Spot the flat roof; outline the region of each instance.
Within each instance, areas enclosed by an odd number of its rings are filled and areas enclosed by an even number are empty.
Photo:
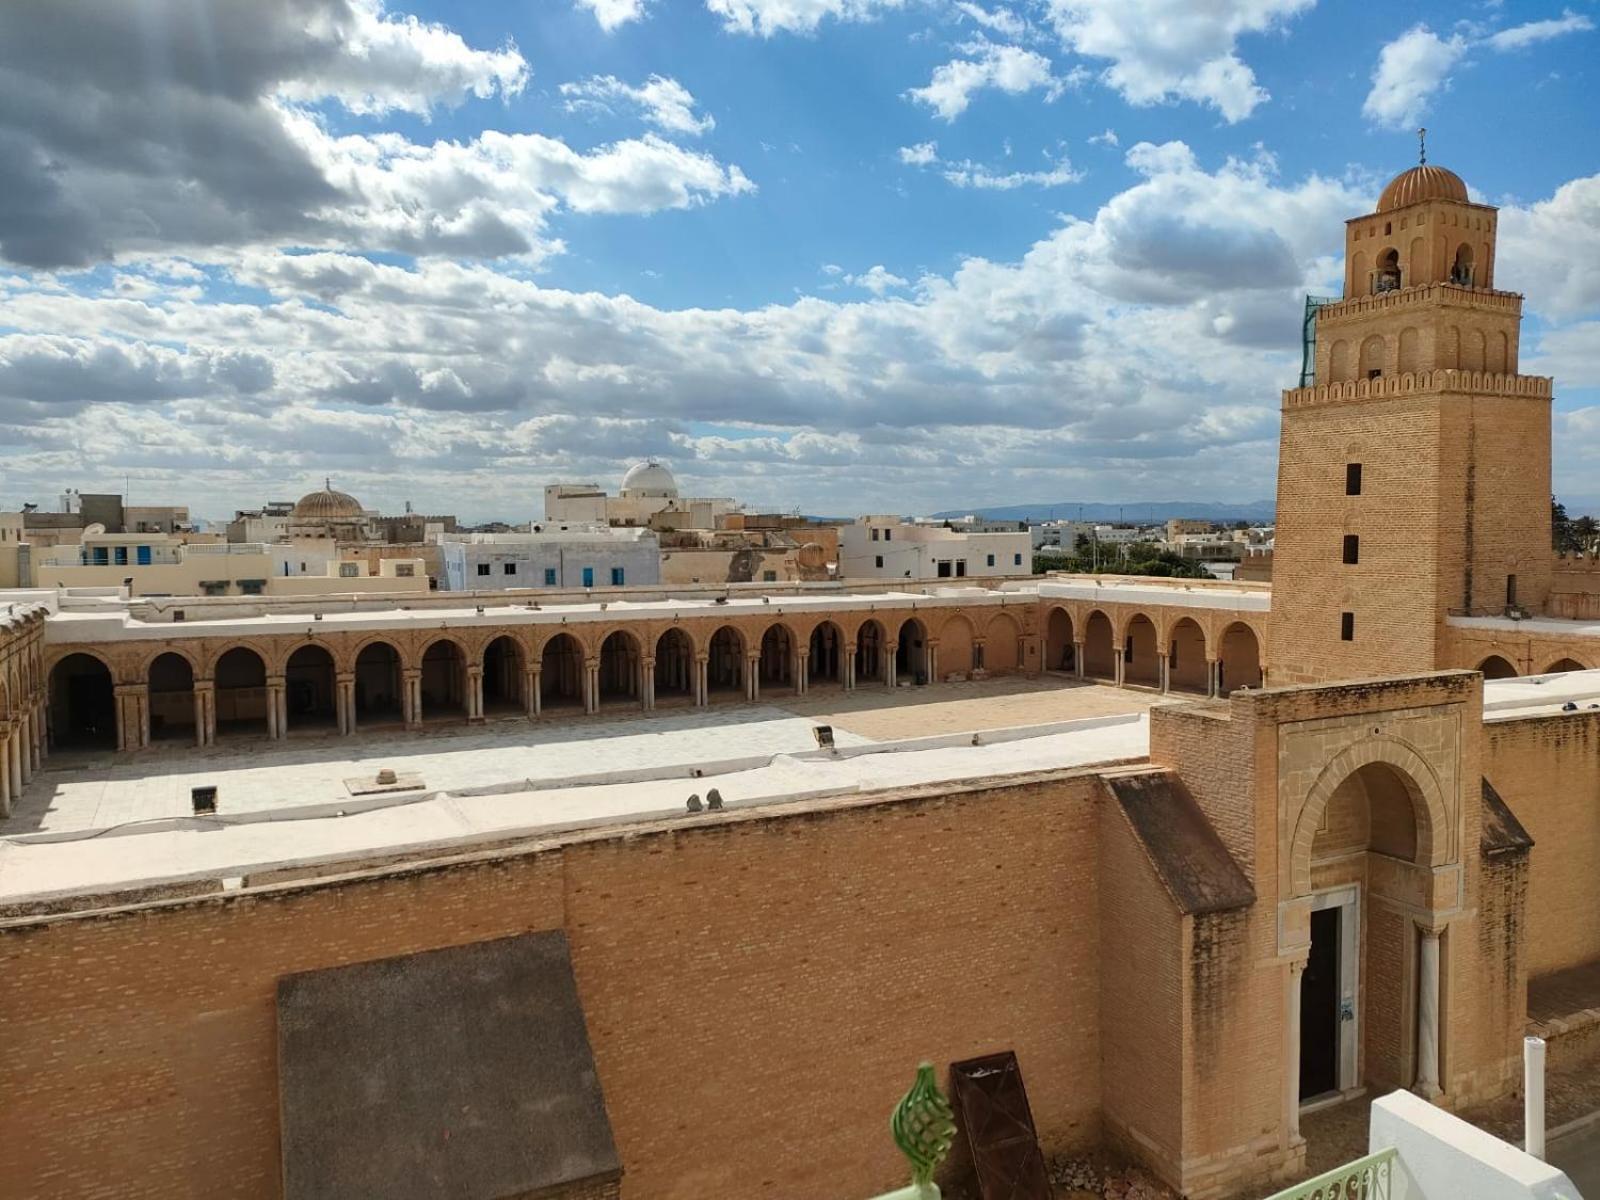
[[[396,730],[269,741],[260,739],[114,755],[54,755],[24,790],[13,816],[0,824],[0,905],[203,880],[222,880],[387,857],[680,816],[689,796],[717,788],[730,809],[1143,759],[1148,754],[1147,708],[1161,697],[1054,677],[1041,681],[992,680],[868,697],[859,692],[800,698],[790,707],[739,705],[537,723],[514,719],[416,734]],[[218,817],[195,818],[188,789],[203,784],[218,787]],[[818,750],[812,727],[831,724],[837,750]],[[380,767],[396,770],[400,789],[379,791],[375,778]],[[1023,713],[1039,723],[1019,726]]]
[[[1552,617],[1532,617],[1519,619],[1487,616],[1481,617],[1449,616],[1446,621],[1450,626],[1465,629],[1479,629],[1515,633],[1547,633],[1564,637],[1587,638],[1600,638],[1600,622]]]
[[[1039,597],[1083,600],[1100,603],[1153,604],[1214,609],[1225,609],[1266,613],[1271,608],[1271,590],[1236,586],[1217,586],[1216,581],[1178,580],[1163,581],[1153,578],[1149,583],[1116,581],[1106,582],[1090,577],[1081,582],[1076,580],[1052,579],[1039,583],[1038,588]]]
[[[1484,716],[1486,722],[1511,718],[1554,715],[1567,711],[1600,710],[1600,669],[1491,680],[1486,680],[1484,686]],[[1568,710],[1563,707],[1568,703],[1576,705],[1576,710]]]

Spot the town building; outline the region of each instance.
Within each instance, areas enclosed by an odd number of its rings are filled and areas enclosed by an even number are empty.
[[[730,498],[682,498],[672,472],[659,462],[648,461],[636,464],[624,475],[617,495],[609,495],[596,483],[553,483],[544,489],[544,519],[547,523],[594,524],[631,527],[650,526],[660,517],[670,522],[657,527],[716,529],[720,518],[738,511],[739,505]]]
[[[880,1128],[915,1061],[953,1066],[1006,1053],[1041,1154],[1120,1151],[1187,1197],[1214,1200],[1305,1175],[1315,1110],[1398,1088],[1454,1110],[1516,1090],[1524,1035],[1542,1033],[1554,1061],[1580,1071],[1600,1050],[1600,757],[1600,633],[1592,568],[1549,550],[1550,380],[1516,374],[1517,295],[1493,291],[1495,216],[1450,172],[1419,166],[1396,177],[1373,213],[1351,222],[1345,296],[1316,313],[1316,381],[1284,392],[1277,562],[1271,585],[1073,575],[1010,580],[957,575],[947,547],[1030,534],[964,534],[872,517],[841,529],[839,581],[629,589],[616,595],[496,593],[314,601],[266,596],[146,600],[13,590],[0,613],[0,1011],[9,1015],[0,1086],[9,1103],[0,1181],[19,1196],[393,1193],[418,1172],[480,1197],[868,1196],[903,1178]],[[910,529],[950,572],[853,581],[850,561],[908,543]]]
[[[1005,578],[1032,574],[1032,538],[1026,530],[1003,533],[968,533],[938,525],[907,522],[897,516],[862,516],[855,523],[838,528],[839,576],[844,579],[926,580],[964,578]]]
[[[479,533],[442,535],[438,543],[443,570],[442,588],[452,591],[498,588],[618,588],[655,585],[661,581],[662,554],[657,534],[648,529],[601,525],[540,522],[527,533]]]

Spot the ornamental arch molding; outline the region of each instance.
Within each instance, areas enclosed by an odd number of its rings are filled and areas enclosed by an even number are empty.
[[[1386,765],[1397,774],[1411,800],[1417,835],[1415,864],[1430,868],[1448,866],[1457,860],[1450,807],[1434,769],[1411,745],[1393,736],[1377,734],[1347,746],[1324,767],[1308,791],[1297,818],[1290,850],[1290,897],[1300,897],[1311,894],[1311,860],[1314,840],[1328,805],[1337,789],[1357,771],[1374,764]]]

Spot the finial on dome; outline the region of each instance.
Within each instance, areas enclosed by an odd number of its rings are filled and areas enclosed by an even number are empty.
[[[325,476],[325,489],[331,491],[331,477]]]
[[[1425,127],[1421,127],[1417,130],[1419,141],[1419,165],[1426,165],[1426,160],[1425,136],[1427,131]]]

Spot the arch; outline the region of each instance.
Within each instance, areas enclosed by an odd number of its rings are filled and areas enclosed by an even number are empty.
[[[1160,679],[1160,673],[1157,630],[1154,621],[1143,612],[1130,615],[1124,630],[1123,645],[1123,682],[1154,686],[1158,686]]]
[[[1490,335],[1488,354],[1486,369],[1498,373],[1509,373],[1512,369],[1510,346],[1508,335],[1501,331]]]
[[[1084,650],[1084,673],[1093,678],[1112,679],[1116,674],[1116,651],[1113,625],[1109,617],[1101,610],[1093,610],[1085,623]]]
[[[585,655],[583,647],[572,633],[558,632],[547,639],[540,648],[540,703],[543,710],[565,707],[582,707],[584,703],[584,687]]]
[[[640,698],[642,683],[642,651],[638,639],[626,629],[615,629],[606,636],[600,646],[598,666],[598,702],[617,701],[629,704],[637,704]]]
[[[268,701],[265,660],[261,654],[249,646],[236,645],[217,657],[213,670],[215,686],[216,724],[219,737],[226,733],[265,733],[268,729]]]
[[[354,693],[357,725],[369,722],[382,723],[401,719],[403,713],[402,696],[402,661],[398,649],[387,641],[375,639],[360,647],[354,661]]]
[[[1168,640],[1169,687],[1173,690],[1190,692],[1205,695],[1209,689],[1209,671],[1205,633],[1199,624],[1192,618],[1182,617],[1172,626]]]
[[[1472,371],[1483,371],[1485,366],[1486,340],[1482,330],[1470,329],[1465,332],[1462,343],[1460,369]]]
[[[857,629],[854,671],[856,680],[882,682],[887,679],[888,661],[886,650],[887,635],[881,622],[875,619],[868,619]]]
[[[1304,896],[1310,894],[1312,850],[1331,800],[1349,778],[1361,772],[1361,786],[1380,791],[1388,805],[1401,795],[1409,802],[1414,839],[1411,861],[1426,867],[1442,866],[1453,860],[1449,843],[1449,820],[1442,790],[1431,767],[1412,747],[1394,737],[1372,736],[1348,746],[1326,765],[1310,788],[1295,825],[1290,854],[1290,896]],[[1391,812],[1384,817],[1394,828],[1389,836],[1399,837],[1407,826]],[[1384,769],[1370,771],[1374,764]]]
[[[1414,285],[1429,274],[1426,261],[1426,243],[1424,238],[1419,235],[1411,240],[1406,270],[1409,278]]]
[[[1236,621],[1226,626],[1220,639],[1218,659],[1219,694],[1225,696],[1240,687],[1259,688],[1262,684],[1261,649],[1259,637],[1253,627],[1242,621]]]
[[[461,645],[452,638],[442,637],[435,639],[424,648],[420,659],[421,669],[420,683],[421,703],[417,719],[426,720],[431,717],[464,718],[467,714],[467,657]]]
[[[1450,281],[1461,286],[1472,287],[1474,279],[1474,251],[1470,242],[1461,242],[1458,247],[1453,258],[1450,275]]]
[[[928,637],[925,626],[918,618],[912,617],[904,620],[897,631],[895,652],[896,660],[896,677],[909,683],[926,684],[929,680],[927,653]]]
[[[1338,339],[1331,344],[1329,355],[1329,374],[1326,382],[1344,382],[1351,379],[1350,349],[1348,340]]]
[[[1366,295],[1371,293],[1371,282],[1368,276],[1366,251],[1358,250],[1351,255],[1350,262],[1350,282],[1349,295]]]
[[[707,695],[738,696],[744,694],[745,642],[742,633],[734,626],[724,625],[717,628],[707,643],[706,686]]]
[[[1044,669],[1075,672],[1076,666],[1072,616],[1068,610],[1059,606],[1052,608],[1046,622],[1045,651]]]
[[[695,689],[694,662],[694,649],[691,637],[682,628],[674,627],[666,630],[658,637],[655,648],[655,696],[658,703],[664,698],[692,701]]]
[[[482,672],[483,703],[485,713],[519,713],[527,710],[524,695],[525,658],[523,645],[515,636],[502,634],[490,641],[483,651]]]
[[[1478,261],[1475,276],[1476,285],[1486,289],[1493,288],[1493,267],[1494,263],[1491,242],[1485,241],[1480,244],[1479,251],[1481,256]]]
[[[1586,670],[1589,669],[1575,659],[1568,657],[1563,657],[1545,668],[1542,674],[1546,674]]]
[[[1519,675],[1513,664],[1502,656],[1491,654],[1479,663],[1476,669],[1488,680],[1495,679],[1515,678]]]
[[[1452,325],[1443,328],[1441,345],[1437,356],[1439,367],[1445,369],[1458,369],[1460,365],[1460,354],[1461,336],[1459,327]]]
[[[56,662],[50,670],[48,716],[52,743],[57,746],[90,749],[110,749],[118,746],[115,686],[109,665],[97,655],[79,652],[66,655]]]
[[[838,625],[825,619],[812,628],[809,637],[809,652],[807,673],[808,683],[819,682],[843,682],[846,647],[845,638]]]
[[[1384,368],[1385,350],[1385,340],[1381,335],[1373,334],[1364,339],[1360,347],[1359,379],[1368,379],[1381,374]]]
[[[781,621],[770,626],[763,632],[758,663],[758,677],[762,686],[791,686],[794,681],[793,666],[795,658],[796,640],[791,630]]]
[[[987,625],[984,636],[984,669],[993,674],[1005,674],[1014,673],[1021,667],[1021,630],[1013,616],[1003,611],[994,615]]]
[[[1399,340],[1398,369],[1401,373],[1415,372],[1420,364],[1420,333],[1415,327],[1405,327],[1401,332]]]
[[[169,650],[156,655],[149,665],[147,673],[149,696],[150,730],[152,740],[195,740],[194,672],[191,660],[184,654]]]
[[[974,632],[971,624],[962,614],[947,615],[939,628],[936,661],[936,669],[941,681],[953,674],[964,676],[969,675],[974,666]]]
[[[319,726],[332,728],[336,726],[336,670],[333,655],[326,646],[307,643],[295,649],[287,659],[285,667],[285,702],[288,729]]]
[[[1401,287],[1402,276],[1398,251],[1391,247],[1380,252],[1376,261],[1374,279],[1374,292],[1380,293],[1396,290]]]

